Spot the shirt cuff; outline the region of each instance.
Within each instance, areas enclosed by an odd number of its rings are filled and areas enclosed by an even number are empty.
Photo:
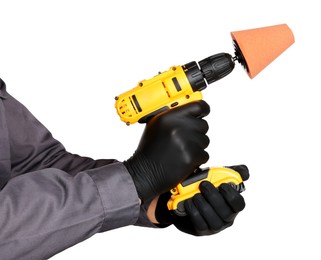
[[[102,167],[87,171],[95,183],[97,187],[101,200],[102,205],[104,212],[104,220],[100,232],[102,232],[121,227],[135,224],[139,218],[141,210],[140,207],[140,203],[136,189],[132,179],[125,166],[121,162],[117,162]]]

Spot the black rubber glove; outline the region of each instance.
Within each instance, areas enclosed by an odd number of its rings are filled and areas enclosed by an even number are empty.
[[[162,194],[159,198],[156,208],[155,216],[160,224],[159,227],[165,227],[173,223],[180,231],[197,236],[211,235],[219,232],[232,225],[237,214],[245,208],[245,201],[241,194],[234,189],[230,184],[221,184],[219,188],[215,188],[213,184],[207,181],[203,181],[200,185],[200,189],[201,193],[196,194],[191,198],[185,201],[184,204],[187,215],[182,217],[176,215],[167,209],[167,203],[171,195],[169,192]],[[244,182],[249,178],[249,173],[248,168],[244,165],[243,165],[229,167],[239,172]]]
[[[197,101],[164,112],[154,117],[147,123],[138,147],[133,156],[124,163],[132,177],[140,199],[144,201],[151,199],[171,189],[192,173],[197,168],[208,160],[209,156],[205,149],[209,144],[209,139],[206,134],[208,130],[208,123],[202,118],[210,113],[210,109],[208,105],[205,101]]]

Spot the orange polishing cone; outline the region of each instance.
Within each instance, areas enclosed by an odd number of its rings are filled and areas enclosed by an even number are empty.
[[[242,56],[243,62],[247,70],[249,77],[253,78],[259,73],[274,60],[283,52],[290,46],[294,43],[294,36],[290,28],[285,24],[277,25],[259,28],[246,30],[231,32],[231,36],[235,43],[237,48]]]

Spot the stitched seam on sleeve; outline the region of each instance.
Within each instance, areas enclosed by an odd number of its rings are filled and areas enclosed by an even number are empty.
[[[101,230],[106,218],[106,213],[103,202],[102,197],[100,191],[96,182],[92,176],[86,173],[90,178],[93,182],[96,188],[97,192],[101,205],[103,212],[103,216],[99,230]]]

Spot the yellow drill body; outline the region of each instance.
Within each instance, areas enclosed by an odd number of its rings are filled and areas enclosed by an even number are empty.
[[[140,81],[136,87],[131,90],[119,95],[116,99],[115,107],[120,119],[128,125],[138,122],[146,122],[151,117],[159,112],[197,100],[202,100],[202,95],[200,91],[194,91],[190,84],[182,66],[173,66],[167,71],[157,75],[151,79]]]

